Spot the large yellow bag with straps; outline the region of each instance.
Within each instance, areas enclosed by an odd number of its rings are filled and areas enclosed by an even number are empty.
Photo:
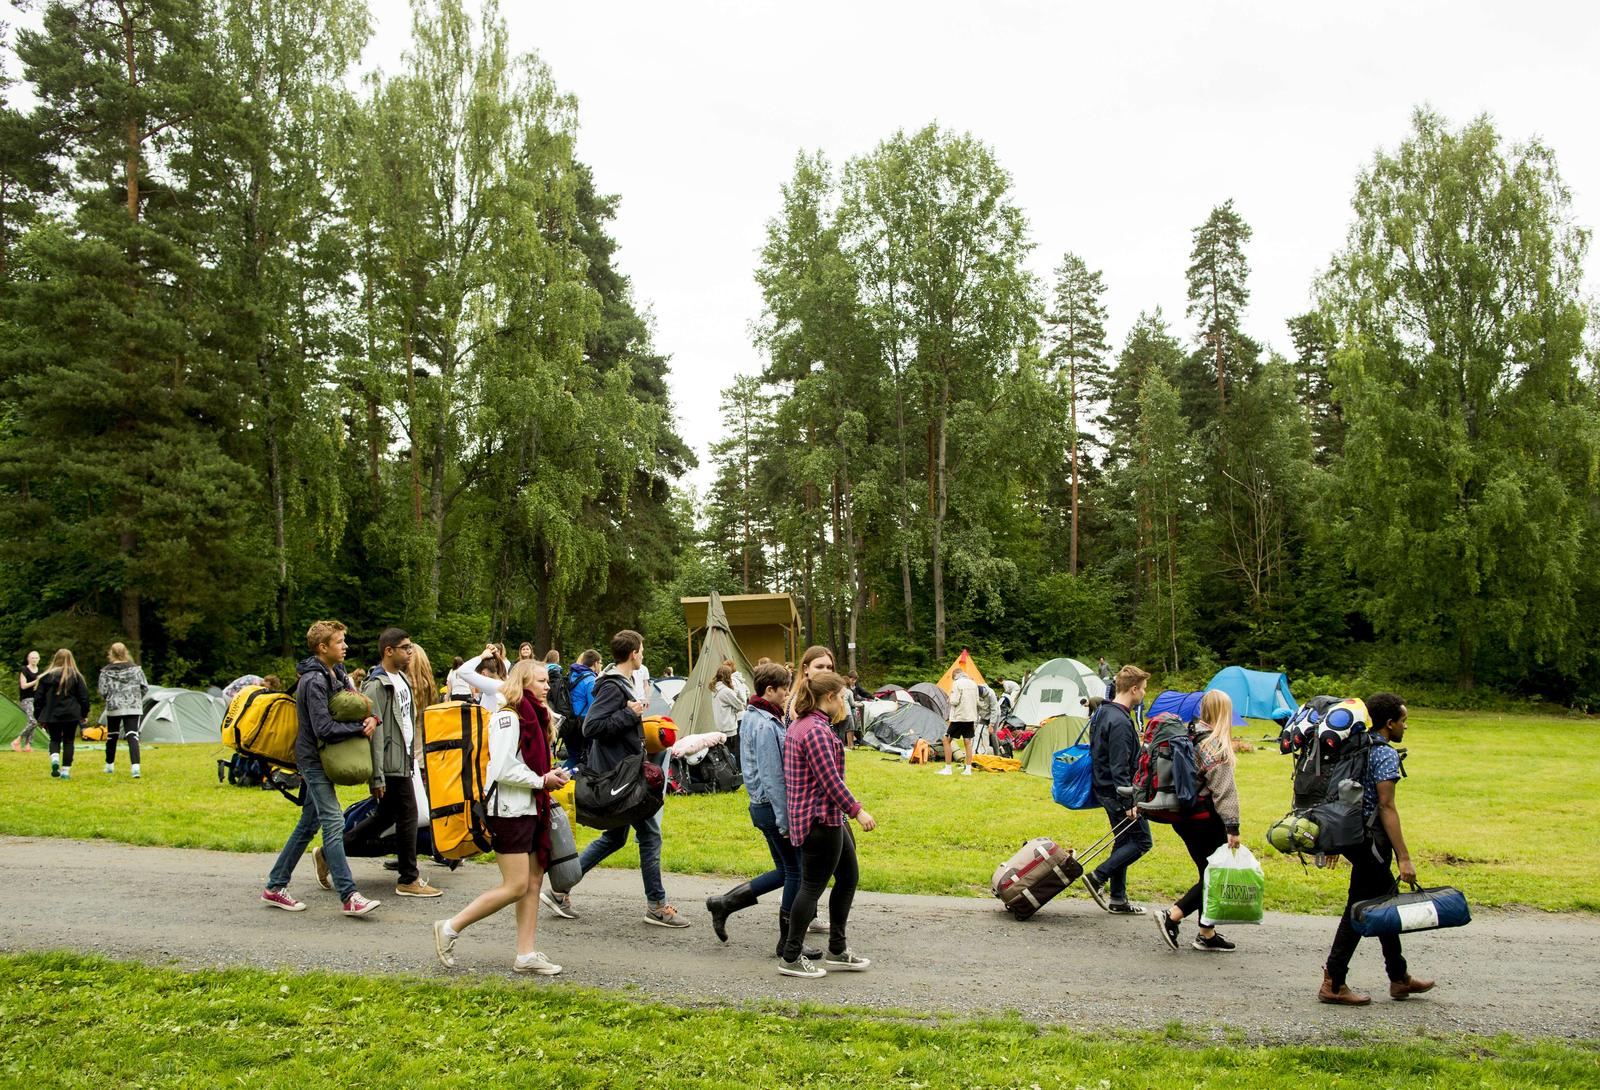
[[[430,706],[422,712],[418,734],[418,759],[428,799],[428,814],[435,851],[445,859],[462,859],[491,850],[485,803],[489,788],[488,712],[480,705],[462,701],[448,701]]]
[[[231,701],[221,727],[221,741],[239,753],[262,759],[274,765],[288,769],[297,768],[294,747],[298,731],[298,719],[295,699],[292,693],[270,691],[263,686],[251,685],[240,690]]]

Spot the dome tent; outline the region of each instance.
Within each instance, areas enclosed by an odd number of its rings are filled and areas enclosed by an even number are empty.
[[[935,746],[940,743],[946,728],[945,720],[936,713],[919,703],[902,705],[897,711],[876,718],[863,736],[863,741],[877,749],[904,755],[909,752],[917,740],[924,740]]]
[[[221,741],[221,726],[227,707],[225,703],[202,692],[175,688],[151,688],[146,695],[140,725],[140,742],[174,744],[217,743]]]
[[[19,737],[27,725],[27,716],[20,706],[8,697],[0,693],[0,744],[6,744]]]
[[[1056,716],[1085,717],[1087,713],[1084,701],[1091,696],[1104,694],[1103,686],[1094,671],[1082,663],[1070,658],[1056,658],[1043,663],[1028,678],[1017,698],[1014,713],[1025,725],[1035,727]]]
[[[1282,721],[1291,717],[1299,706],[1292,695],[1286,675],[1281,672],[1265,672],[1230,666],[1219,671],[1206,685],[1206,689],[1221,689],[1231,697],[1236,712],[1244,717]]]

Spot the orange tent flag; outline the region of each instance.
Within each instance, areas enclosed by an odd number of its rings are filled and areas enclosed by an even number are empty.
[[[951,693],[954,671],[958,668],[962,669],[968,677],[981,686],[988,686],[987,682],[983,675],[976,666],[967,650],[963,650],[937,683],[938,687],[945,692],[947,696]]]

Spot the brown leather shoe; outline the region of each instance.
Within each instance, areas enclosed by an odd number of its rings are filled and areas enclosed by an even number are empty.
[[[1408,996],[1429,991],[1435,986],[1435,980],[1420,980],[1409,976],[1403,981],[1392,981],[1389,986],[1389,992],[1391,999],[1396,1001],[1405,1000]]]
[[[1321,987],[1318,993],[1319,1001],[1332,1004],[1356,1006],[1367,1005],[1372,1001],[1370,995],[1354,992],[1346,985],[1341,985],[1337,990],[1333,986],[1330,976],[1325,969]]]

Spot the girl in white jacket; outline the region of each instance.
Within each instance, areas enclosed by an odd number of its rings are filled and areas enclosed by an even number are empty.
[[[490,718],[487,817],[492,846],[503,879],[500,885],[483,893],[453,918],[433,923],[436,952],[445,967],[455,967],[452,947],[460,931],[510,905],[516,904],[517,954],[512,966],[515,972],[554,976],[562,970],[535,947],[541,885],[549,857],[548,791],[561,787],[570,776],[565,769],[552,768],[552,733],[545,701],[549,676],[543,664],[524,659],[514,664],[498,693],[505,706]]]

